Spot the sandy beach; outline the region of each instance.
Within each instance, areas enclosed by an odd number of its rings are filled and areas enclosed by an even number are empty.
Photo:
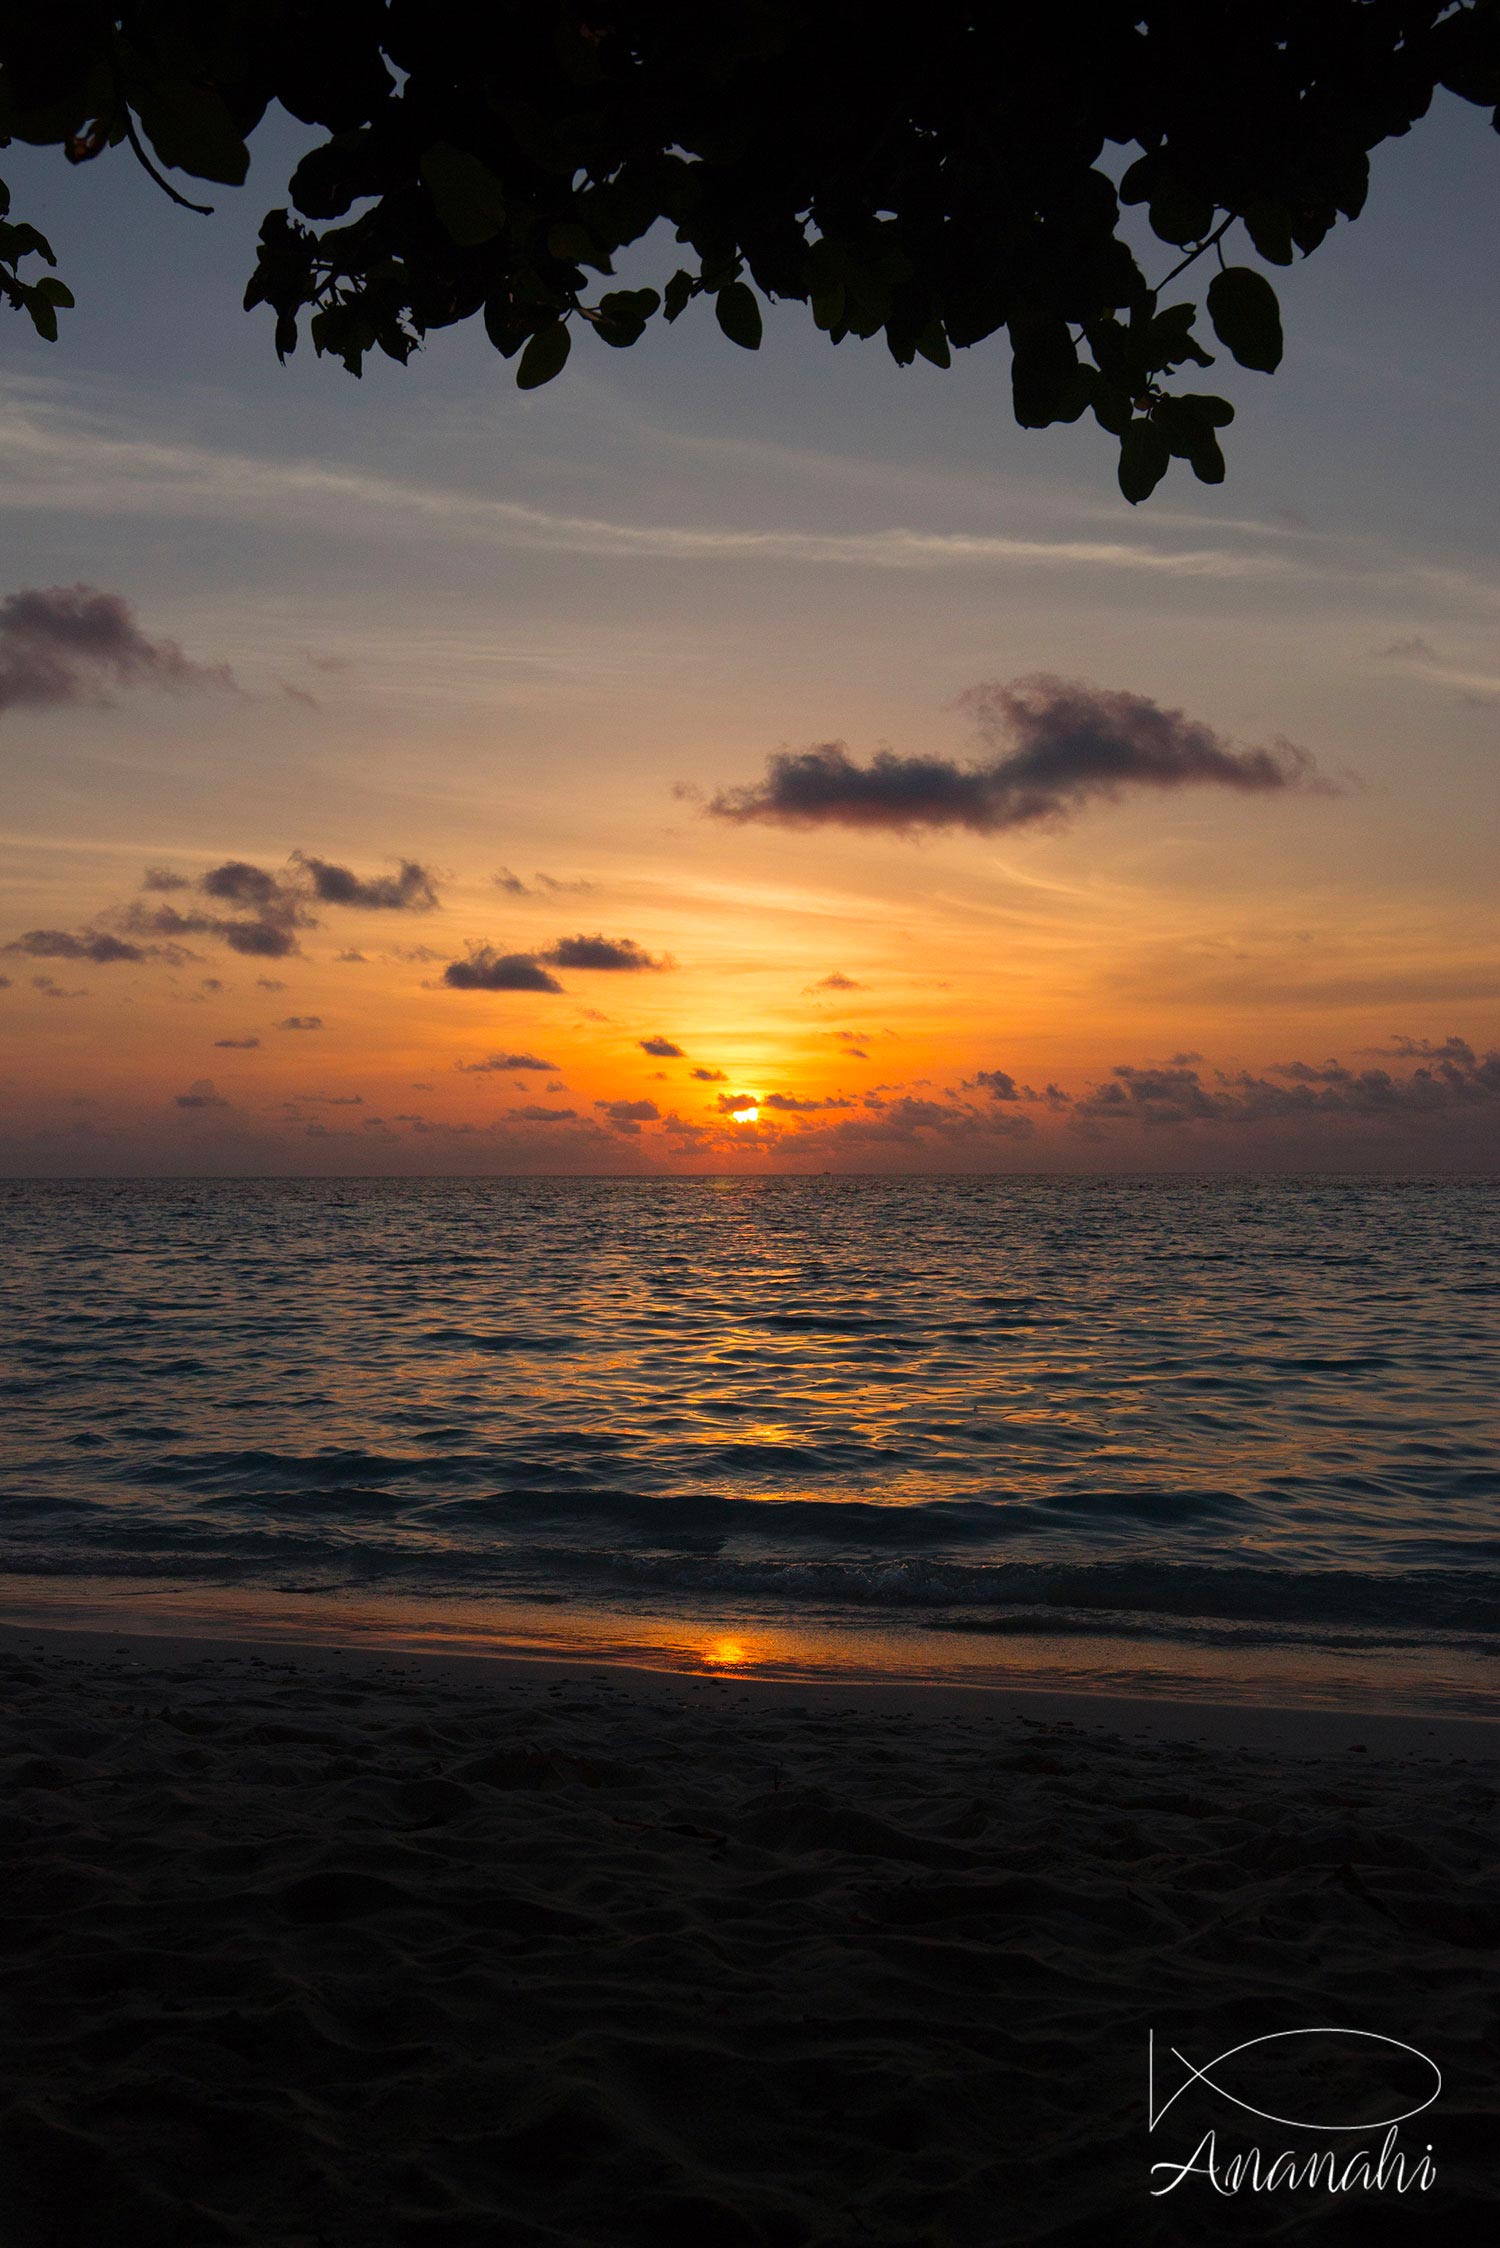
[[[1455,2241],[1494,2223],[1499,2129],[1494,1829],[1500,1744],[1487,1726],[821,1685],[9,1629],[4,1630],[4,2237],[10,2248],[169,2242],[380,2248],[383,2243],[985,2244],[1253,2237]],[[1242,2193],[1235,2209],[1201,2178],[1153,2201],[1145,2107],[1148,2030],[1203,2063],[1240,2041],[1319,2022],[1396,2037],[1441,2060],[1443,2098],[1410,2127],[1438,2170],[1430,2192]]]

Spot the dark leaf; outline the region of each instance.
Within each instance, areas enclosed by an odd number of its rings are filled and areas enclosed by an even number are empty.
[[[1081,401],[1069,412],[1076,389],[1075,379],[1079,368],[1077,353],[1066,323],[1059,319],[1011,323],[1013,352],[1012,383],[1015,417],[1022,427],[1044,427],[1060,419],[1074,419],[1082,409]]]
[[[1169,466],[1171,451],[1165,436],[1146,417],[1138,417],[1129,424],[1121,439],[1118,479],[1121,491],[1127,500],[1135,505],[1150,496]]]
[[[505,224],[506,210],[499,182],[478,158],[441,140],[428,148],[421,158],[419,170],[441,224],[455,244],[472,248],[492,239]]]
[[[1207,305],[1216,333],[1241,366],[1273,373],[1281,360],[1284,349],[1279,307],[1275,293],[1264,277],[1250,268],[1232,267],[1214,276],[1207,293]]]
[[[762,319],[758,300],[748,284],[737,281],[719,290],[715,298],[715,306],[719,325],[726,336],[744,349],[753,351],[759,349],[762,339]]]
[[[517,373],[517,386],[524,390],[537,388],[552,380],[562,369],[568,357],[571,344],[570,332],[565,322],[557,321],[535,331],[522,354]]]
[[[245,181],[249,164],[249,153],[220,94],[212,87],[160,79],[132,97],[144,133],[162,164],[202,178],[237,186]]]

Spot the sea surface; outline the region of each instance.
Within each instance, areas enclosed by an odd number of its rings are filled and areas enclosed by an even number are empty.
[[[131,1181],[0,1184],[0,1614],[37,1619],[620,1656],[791,1673],[892,1673],[1274,1701],[1500,1712],[1500,1293],[1494,1184],[1359,1179]]]

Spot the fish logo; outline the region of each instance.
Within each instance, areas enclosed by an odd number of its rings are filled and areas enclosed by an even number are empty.
[[[1169,2055],[1188,2073],[1158,2104],[1159,2067],[1154,2028],[1148,2032],[1148,2129],[1153,2131],[1184,2094],[1198,2085],[1262,2121],[1288,2128],[1325,2134],[1390,2129],[1428,2110],[1441,2095],[1443,2080],[1439,2066],[1417,2048],[1401,2040],[1375,2032],[1330,2026],[1273,2032],[1239,2043],[1202,2064],[1195,2064],[1173,2045]],[[1311,2056],[1336,2062],[1340,2073],[1347,2073],[1352,2063],[1362,2063],[1355,2073],[1380,2080],[1381,2063],[1385,2063],[1388,2082],[1392,2055],[1403,2055],[1418,2064],[1419,2085],[1427,2094],[1410,2105],[1398,2105],[1411,2094],[1389,2092],[1398,2111],[1378,2117],[1364,2115],[1352,2121],[1278,2113],[1243,2095],[1256,2085],[1256,2063],[1243,2057],[1259,2053],[1262,2064],[1295,2057],[1284,2052],[1269,2055],[1262,2049],[1283,2046],[1290,2040],[1334,2040],[1320,2048],[1300,2048]],[[1234,2075],[1243,2088],[1233,2091],[1219,2077],[1238,2062]],[[1413,2072],[1404,2064],[1398,2064],[1407,2077]]]

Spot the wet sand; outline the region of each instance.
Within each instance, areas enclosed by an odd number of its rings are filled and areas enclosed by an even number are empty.
[[[1259,2238],[1444,2241],[1489,2233],[1500,2201],[1500,1883],[1494,1853],[1500,1741],[1494,1726],[936,1688],[777,1683],[532,1663],[165,1640],[0,1628],[5,2040],[0,2150],[5,2248],[220,2242],[323,2248],[440,2243],[889,2248]],[[1434,2148],[1431,2192],[1216,2196],[1201,2178],[1153,2201],[1149,2164],[1197,2132],[1146,2134],[1147,2031],[1203,2061],[1242,2040],[1316,2022],[1404,2039],[1441,2063],[1445,2090],[1402,2143]],[[1288,2135],[1218,2109],[1224,2143],[1280,2148]]]

